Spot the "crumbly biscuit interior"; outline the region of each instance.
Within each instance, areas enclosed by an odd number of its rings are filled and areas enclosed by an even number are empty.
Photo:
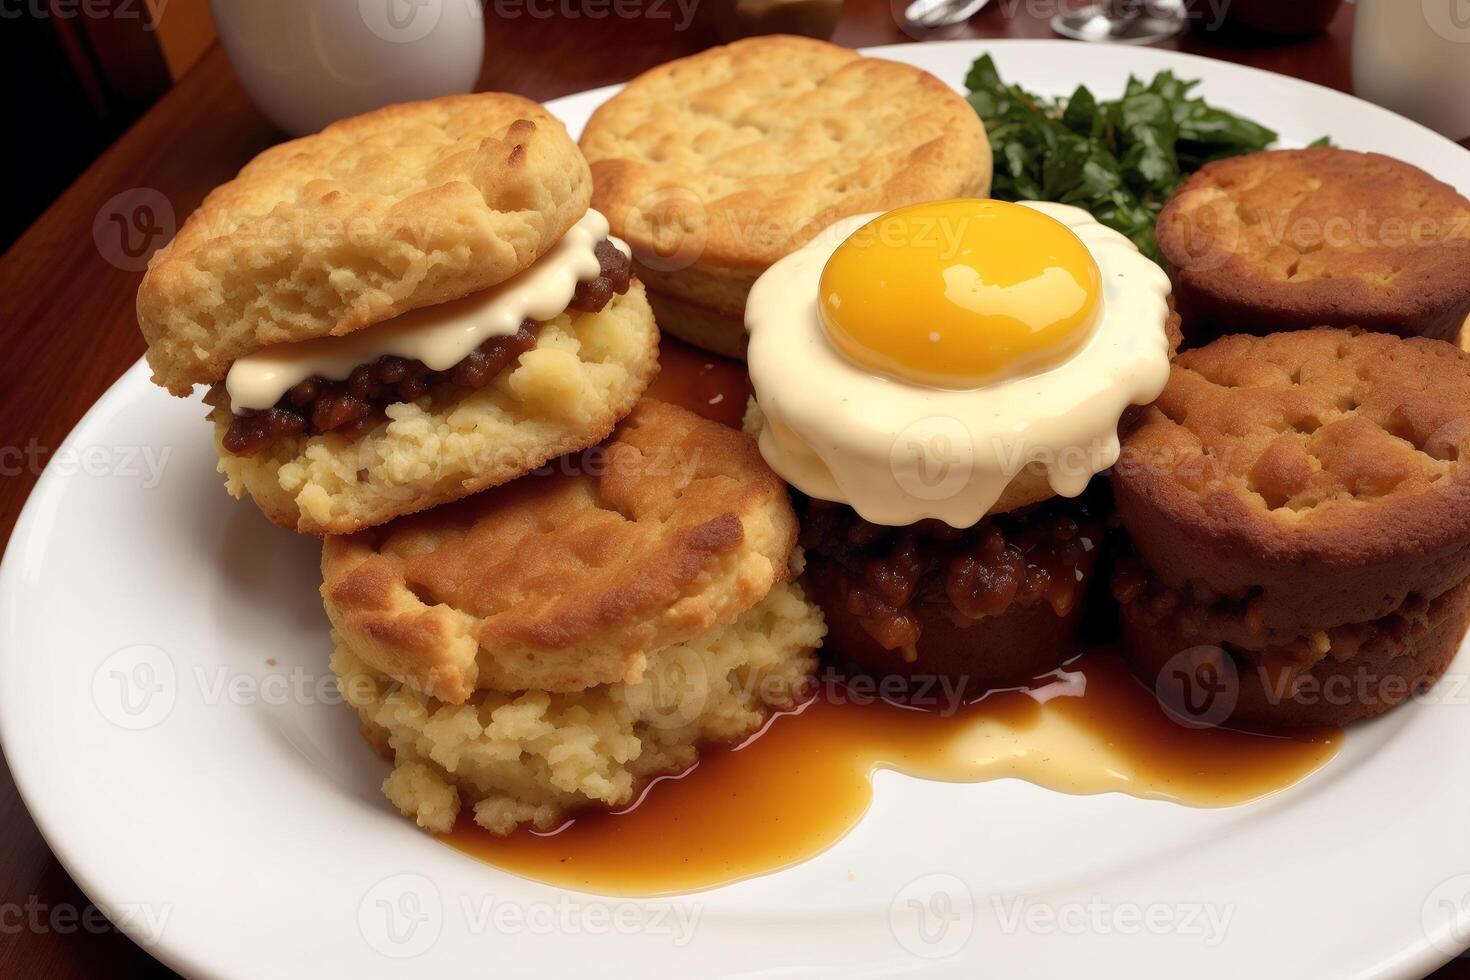
[[[812,653],[825,631],[821,616],[794,583],[780,583],[756,606],[694,640],[650,653],[647,671],[639,682],[606,684],[571,693],[479,691],[468,703],[453,706],[418,694],[366,666],[339,638],[331,661],[344,697],[360,714],[367,737],[392,751],[396,765],[382,786],[389,799],[420,826],[439,834],[451,830],[462,808],[472,809],[475,822],[492,833],[507,834],[523,822],[550,829],[579,807],[625,805],[649,778],[689,767],[701,742],[734,742],[760,727],[771,709],[788,706],[803,697],[816,661]]]
[[[615,405],[632,401],[628,390],[651,375],[650,313],[639,286],[595,314],[561,314],[541,328],[537,346],[484,388],[389,406],[384,426],[355,441],[331,433],[283,440],[272,452],[240,457],[221,449],[218,467],[232,496],[250,493],[279,524],[282,516],[311,530],[340,531],[341,525],[361,521],[374,524],[373,515],[396,507],[398,514],[418,509],[410,504],[426,497],[456,497],[455,487],[477,479],[499,482],[541,464],[544,454],[532,460],[544,447],[560,445],[570,433],[612,425],[608,414]],[[212,395],[217,440],[223,437],[232,416],[218,388]]]

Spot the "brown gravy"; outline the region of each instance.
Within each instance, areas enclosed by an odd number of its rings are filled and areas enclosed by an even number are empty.
[[[1342,746],[1336,729],[1294,739],[1266,737],[1228,730],[1189,728],[1174,721],[1126,671],[1112,651],[1102,648],[1081,653],[1051,680],[1032,685],[1054,696],[1042,699],[1021,691],[1000,692],[947,710],[918,710],[875,698],[871,690],[827,680],[814,698],[796,710],[779,714],[741,746],[706,749],[697,765],[680,775],[654,781],[634,804],[619,812],[588,812],[547,833],[523,830],[502,839],[483,831],[464,817],[446,841],[493,866],[540,881],[603,894],[649,896],[708,888],[788,867],[830,847],[859,821],[872,799],[872,773],[883,767],[925,778],[965,783],[1013,776],[1069,794],[1116,792],[1207,808],[1245,803],[1290,786],[1325,765]],[[649,393],[737,426],[750,390],[742,366],[665,339],[660,380]],[[935,690],[933,699],[943,707],[944,692]]]

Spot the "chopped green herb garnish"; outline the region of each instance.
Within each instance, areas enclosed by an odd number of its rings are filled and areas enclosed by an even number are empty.
[[[1277,133],[1255,122],[1214,107],[1188,94],[1199,82],[1181,80],[1167,69],[1146,84],[1131,75],[1121,99],[1100,102],[1082,85],[1067,100],[1046,99],[1002,81],[989,54],[975,61],[966,79],[969,102],[984,121],[994,157],[993,197],[1008,200],[1037,199],[1085,207],[1102,223],[1127,235],[1146,255],[1163,264],[1154,236],[1155,221],[1164,203],[1185,177],[1211,160],[1262,150],[1277,138]]]

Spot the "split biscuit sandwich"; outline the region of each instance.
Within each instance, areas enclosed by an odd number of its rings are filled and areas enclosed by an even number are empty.
[[[795,581],[797,523],[783,482],[767,467],[750,437],[675,406],[645,399],[605,443],[503,487],[350,536],[325,539],[322,595],[337,641],[331,661],[346,701],[359,712],[365,738],[396,764],[382,788],[403,813],[431,832],[448,832],[462,810],[490,832],[507,833],[523,823],[549,828],[580,808],[626,806],[651,778],[693,765],[701,744],[736,742],[760,728],[770,713],[806,697],[824,624]]]
[[[629,412],[657,370],[657,331],[641,285],[632,277],[626,247],[610,237],[606,219],[589,208],[591,185],[587,164],[561,124],[536,104],[509,94],[487,93],[396,105],[333,124],[320,133],[268,149],[212,194],[152,261],[137,295],[137,312],[155,382],[182,397],[204,384],[229,492],[252,497],[273,523],[316,535],[351,533],[518,478],[555,456],[596,444]]]

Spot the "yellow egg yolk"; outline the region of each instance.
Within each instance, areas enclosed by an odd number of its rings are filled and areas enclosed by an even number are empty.
[[[818,311],[827,337],[846,357],[867,368],[904,381],[944,388],[972,388],[1047,369],[1066,359],[1086,342],[1098,319],[1102,301],[1100,271],[1084,243],[1061,222],[1019,204],[979,199],[957,199],[909,206],[886,213],[861,227],[833,251],[820,276]]]

